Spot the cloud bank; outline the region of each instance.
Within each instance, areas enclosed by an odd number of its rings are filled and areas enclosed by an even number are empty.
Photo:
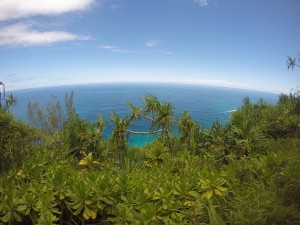
[[[93,4],[96,0],[0,0],[0,21],[7,25],[0,26],[0,46],[20,46],[24,47],[31,46],[48,45],[59,42],[81,40],[88,40],[90,37],[79,35],[64,31],[57,31],[55,30],[45,31],[33,29],[32,24],[25,22],[16,22],[12,25],[10,22],[6,23],[6,22],[14,19],[19,21],[23,19],[38,15],[47,16],[51,16],[82,10],[87,8]]]
[[[76,35],[68,32],[60,31],[40,31],[32,29],[30,24],[23,23],[14,24],[9,26],[0,27],[0,46],[24,46],[43,45],[47,45],[58,42],[65,41],[86,40],[90,38],[89,37]]]
[[[74,11],[82,10],[86,8],[92,4],[95,0],[0,0],[0,21],[5,21],[7,20],[28,17],[38,15],[56,15]]]

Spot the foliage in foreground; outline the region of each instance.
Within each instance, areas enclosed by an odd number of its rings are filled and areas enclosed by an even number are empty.
[[[72,106],[72,99],[67,96],[67,118],[58,120],[54,115],[60,116],[55,109],[56,103],[48,106],[49,120],[37,105],[33,110],[40,111],[40,128],[45,128],[45,133],[40,129],[34,129],[14,120],[12,116],[0,110],[0,152],[3,159],[1,163],[0,192],[0,224],[211,224],[300,224],[300,141],[299,137],[300,125],[300,95],[292,94],[288,96],[282,95],[276,105],[269,105],[262,101],[253,104],[246,98],[242,107],[234,113],[226,126],[215,122],[210,129],[204,129],[184,111],[177,121],[180,135],[176,136],[171,134],[171,128],[174,124],[172,106],[168,103],[158,103],[156,98],[145,98],[145,105],[126,118],[120,118],[114,113],[115,130],[107,140],[102,135],[105,124],[101,118],[94,124],[79,118]],[[153,122],[150,132],[162,130],[155,140],[141,148],[128,146],[126,142],[128,135],[128,128],[137,117],[144,117]]]

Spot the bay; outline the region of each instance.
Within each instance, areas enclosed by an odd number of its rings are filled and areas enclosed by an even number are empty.
[[[278,98],[277,94],[262,92],[229,88],[194,85],[173,84],[125,83],[119,84],[116,83],[112,84],[100,84],[80,85],[40,88],[36,88],[12,91],[16,97],[18,102],[14,109],[14,114],[16,118],[28,123],[27,114],[27,107],[29,102],[38,101],[43,108],[51,98],[51,96],[56,96],[64,106],[64,98],[66,93],[74,92],[74,105],[79,116],[91,122],[95,122],[100,114],[102,115],[107,124],[104,133],[105,137],[109,136],[113,128],[113,124],[111,120],[111,112],[114,111],[118,116],[123,117],[127,116],[131,112],[128,106],[129,101],[138,106],[143,104],[142,97],[148,94],[157,96],[160,101],[170,101],[175,108],[175,121],[183,110],[187,110],[192,117],[203,127],[208,127],[217,120],[223,124],[227,123],[230,117],[231,112],[241,106],[243,100],[247,95],[251,102],[256,102],[261,98],[267,102],[273,104],[277,102]],[[140,136],[136,135],[129,138],[129,145],[142,145],[152,140],[155,136]],[[144,121],[139,121],[134,129],[138,131],[147,131],[151,125]]]

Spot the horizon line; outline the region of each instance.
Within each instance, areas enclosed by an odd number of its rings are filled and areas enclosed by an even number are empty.
[[[200,86],[215,87],[233,89],[251,91],[261,92],[266,93],[275,94],[279,95],[285,92],[279,91],[268,90],[256,89],[251,87],[235,86],[208,83],[200,82],[194,82],[174,81],[132,81],[121,80],[117,81],[108,81],[96,82],[76,83],[57,84],[49,85],[44,85],[31,87],[17,88],[13,88],[6,91],[9,92],[21,90],[37,89],[41,88],[62,87],[72,86],[91,85],[112,84],[164,84],[168,85],[176,84],[181,85]]]

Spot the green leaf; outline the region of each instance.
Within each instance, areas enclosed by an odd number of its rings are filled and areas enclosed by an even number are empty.
[[[210,188],[211,186],[210,182],[208,181],[210,180],[205,179],[207,180],[200,179],[199,183],[197,184],[200,185],[201,188],[205,190],[206,189]]]
[[[3,218],[2,216],[2,221],[5,223],[7,223],[11,221],[12,219],[11,213],[7,213]]]
[[[202,197],[204,197],[208,199],[212,199],[211,198],[213,194],[213,190],[208,190],[210,191],[206,191],[206,192],[202,194]]]
[[[82,209],[84,205],[80,202],[81,203],[78,203],[72,206],[73,209],[80,209],[81,210]]]
[[[95,209],[91,210],[90,209],[91,218],[94,219],[97,217],[97,210]]]
[[[222,192],[226,192],[228,189],[220,186],[216,186],[216,188]]]
[[[200,197],[200,194],[198,192],[194,191],[189,191],[188,193],[192,196],[196,198],[197,199],[201,198]]]
[[[62,200],[65,198],[65,194],[61,192],[59,194],[59,199]]]
[[[103,202],[107,204],[108,205],[113,205],[114,203],[114,201],[106,197],[104,197],[103,200]]]
[[[27,208],[27,206],[25,205],[21,205],[17,207],[17,211],[20,212],[24,212]]]
[[[214,193],[219,196],[222,196],[222,192],[217,189],[214,189]]]
[[[90,205],[94,204],[95,202],[92,200],[85,200],[85,204]]]
[[[89,207],[85,207],[83,214],[84,219],[87,220],[88,220],[91,214],[89,209],[87,208]]]
[[[22,220],[22,218],[17,212],[13,212],[13,215],[15,219],[19,222],[23,221]]]
[[[104,206],[101,202],[97,202],[97,204],[96,205],[98,209],[103,210],[105,206],[105,204]]]
[[[208,199],[208,203],[207,210],[208,212],[210,225],[225,225],[225,223],[221,217],[219,216],[214,207],[211,201],[209,200]]]
[[[84,207],[81,207],[77,209],[73,214],[75,215],[79,215],[83,208]]]

